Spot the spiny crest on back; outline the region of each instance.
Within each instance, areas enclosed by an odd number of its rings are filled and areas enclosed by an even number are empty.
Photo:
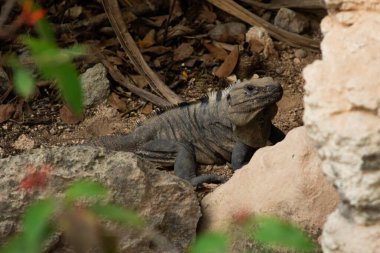
[[[168,106],[154,109],[150,114],[146,116],[145,120],[143,121],[138,120],[136,126],[139,126],[145,122],[146,120],[164,113],[168,111],[173,109],[186,107],[194,105],[199,104],[199,103],[207,105],[208,104],[216,103],[224,99],[230,91],[233,85],[234,84],[230,84],[229,86],[222,90],[214,91],[206,95],[201,96],[199,99],[191,100],[192,101],[181,102],[181,103]]]

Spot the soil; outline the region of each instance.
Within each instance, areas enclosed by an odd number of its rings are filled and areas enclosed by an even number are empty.
[[[96,136],[118,133],[126,134],[133,130],[138,121],[143,121],[147,116],[146,107],[150,104],[127,91],[122,94],[122,99],[127,103],[127,111],[119,111],[113,107],[106,101],[96,106],[86,109],[84,120],[77,124],[65,124],[60,116],[60,110],[62,104],[56,91],[49,86],[39,87],[39,93],[32,99],[22,104],[22,109],[17,117],[13,117],[0,125],[0,158],[18,154],[28,149],[34,148],[76,144],[81,143],[84,139]],[[302,69],[307,65],[320,58],[320,52],[306,51],[307,55],[303,58],[296,58],[295,49],[279,41],[274,41],[275,49],[279,56],[262,60],[260,66],[254,71],[257,76],[270,76],[282,84],[284,91],[284,96],[278,104],[279,108],[277,115],[273,123],[285,132],[302,125],[304,85],[304,81],[302,77]],[[174,91],[186,100],[194,100],[212,91],[223,89],[229,83],[223,78],[217,78],[212,73],[212,67],[204,66],[195,64],[191,67],[186,67],[191,76],[185,81],[173,76],[176,71],[178,77],[178,69],[169,64],[167,68],[161,68],[156,72],[166,79],[166,83],[172,82]],[[65,31],[59,38],[60,44],[66,44],[72,40],[91,44],[96,34],[90,36],[87,32],[78,37]],[[230,177],[233,173],[228,166],[200,166],[199,173],[211,172]],[[113,34],[105,36],[100,44],[104,44],[106,39],[115,55],[120,55],[122,50],[119,46]],[[97,62],[88,57],[77,62],[80,73]],[[202,44],[199,38],[183,38],[178,41],[189,41],[194,45]],[[11,103],[16,100],[20,102],[19,98],[14,95],[8,97],[5,102]],[[124,72],[130,70],[130,64],[117,66],[121,69],[125,66]],[[216,186],[212,185],[206,185],[204,193]],[[195,54],[200,55],[207,52],[203,49]],[[113,83],[112,89],[115,93],[117,84]],[[320,34],[315,29],[309,34]],[[100,6],[87,8],[99,10]],[[164,73],[169,73],[172,77],[167,77]],[[137,37],[138,31],[132,34]],[[8,50],[13,49],[8,44]],[[225,14],[217,16],[229,15]]]

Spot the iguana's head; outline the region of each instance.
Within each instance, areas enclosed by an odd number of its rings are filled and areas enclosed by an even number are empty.
[[[258,79],[254,79],[235,84],[231,88],[226,98],[228,103],[228,116],[232,122],[236,125],[244,125],[249,122],[260,112],[264,109],[268,107],[273,105],[282,98],[283,92],[282,86],[269,77],[265,77]]]

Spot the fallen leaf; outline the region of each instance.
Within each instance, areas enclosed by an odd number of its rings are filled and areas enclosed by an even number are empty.
[[[0,123],[2,123],[6,121],[11,118],[15,111],[15,106],[12,104],[3,104],[5,105],[0,105]]]
[[[83,7],[81,6],[75,6],[70,8],[65,11],[64,16],[69,17],[73,19],[75,19],[79,17],[82,13],[83,11]]]
[[[177,61],[182,61],[189,57],[193,54],[194,50],[190,43],[182,43],[179,47],[174,50],[173,60],[179,62]]]
[[[147,80],[142,76],[140,75],[130,75],[130,76],[134,82],[139,88],[143,88],[147,86],[148,84]]]
[[[148,115],[152,113],[153,109],[152,103],[147,103],[142,110],[142,112],[144,115]]]
[[[160,16],[151,17],[148,19],[152,22],[149,24],[151,24],[158,28],[161,27],[162,27],[163,23],[167,20],[169,15],[164,15]]]
[[[205,43],[203,44],[215,59],[222,60],[224,61],[228,55],[227,51],[222,48],[216,46],[210,43]]]
[[[238,61],[239,55],[239,46],[235,46],[235,47],[231,52],[226,58],[222,65],[216,70],[214,74],[219,77],[227,77],[232,74],[233,71]]]
[[[118,57],[112,56],[108,56],[107,59],[108,63],[109,62],[113,65],[123,65],[123,63],[122,59],[121,59]]]
[[[66,104],[60,110],[60,116],[61,120],[67,124],[76,124],[83,120],[83,115],[78,116],[73,113]]]
[[[153,47],[146,48],[141,50],[142,53],[151,53],[157,55],[161,55],[166,53],[172,50],[172,48],[171,47],[159,46],[151,46]]]
[[[152,29],[145,35],[144,39],[137,42],[137,44],[139,47],[140,48],[146,48],[150,47],[155,44],[155,31],[156,30]]]
[[[119,96],[115,93],[110,93],[112,94],[108,97],[108,101],[111,106],[119,111],[124,112],[127,110],[127,106],[126,102],[119,98]]]
[[[215,22],[217,18],[217,15],[213,12],[211,11],[207,8],[203,8],[200,13],[198,17],[198,20],[202,23],[206,23],[211,24]]]

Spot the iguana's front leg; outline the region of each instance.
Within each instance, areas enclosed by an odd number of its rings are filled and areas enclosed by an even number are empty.
[[[257,149],[247,145],[241,142],[237,142],[234,147],[232,151],[231,160],[231,165],[234,171],[241,168],[243,165],[247,164]]]
[[[281,141],[285,138],[285,134],[278,128],[271,123],[271,129],[269,139],[270,141],[273,145]]]
[[[202,183],[207,182],[222,182],[226,180],[222,177],[212,174],[196,176],[196,167],[197,167],[194,148],[192,144],[166,140],[152,140],[143,145],[137,153],[136,153],[153,161],[159,162],[167,164],[174,160],[174,172],[177,176],[190,182],[193,186],[197,186]]]

